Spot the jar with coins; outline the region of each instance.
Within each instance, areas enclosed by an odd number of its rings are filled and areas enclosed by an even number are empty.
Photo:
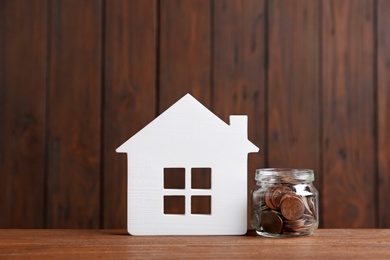
[[[251,193],[252,197],[252,226],[258,235],[269,237],[281,237],[302,236],[311,235],[314,230],[318,228],[318,192],[313,185],[314,177],[314,172],[309,169],[268,168],[256,170],[255,175],[256,185]]]

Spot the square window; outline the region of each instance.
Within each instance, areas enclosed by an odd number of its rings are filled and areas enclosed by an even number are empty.
[[[192,168],[191,171],[191,188],[194,189],[211,189],[211,168]]]
[[[185,187],[185,168],[164,168],[164,189],[184,189]]]
[[[191,214],[201,214],[210,215],[211,213],[211,196],[191,196]]]
[[[164,196],[164,214],[177,214],[181,215],[185,214],[185,196]]]

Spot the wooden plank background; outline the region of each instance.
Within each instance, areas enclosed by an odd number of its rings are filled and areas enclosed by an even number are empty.
[[[46,193],[45,199],[46,221],[45,225],[49,228],[61,227],[69,228],[76,224],[88,228],[97,228],[100,224],[100,161],[101,139],[101,110],[102,34],[101,30],[102,20],[102,1],[80,1],[76,0],[64,1],[57,0],[48,2],[48,15],[50,23],[48,27],[48,34],[50,38],[48,48],[47,70],[46,129]]]
[[[259,154],[249,154],[248,189],[253,186],[254,169],[265,167],[301,167],[314,169],[316,174],[315,184],[320,192],[320,227],[373,227],[390,228],[390,209],[387,204],[390,187],[390,112],[390,3],[385,0],[148,0],[80,0],[2,0],[0,4],[0,228],[124,228],[126,224],[126,156],[113,151],[117,147],[185,94],[189,92],[227,123],[230,114],[247,114],[249,118],[248,136],[261,150]]]

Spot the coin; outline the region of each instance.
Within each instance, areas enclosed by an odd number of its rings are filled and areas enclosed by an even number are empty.
[[[282,219],[277,213],[269,211],[263,211],[261,217],[261,226],[264,231],[270,234],[278,234],[282,231],[283,225],[283,221]]]
[[[300,199],[294,196],[290,196],[283,200],[283,201],[280,208],[281,210],[282,215],[287,219],[292,220],[296,220],[300,218],[303,214],[305,210],[305,207]]]
[[[305,226],[305,220],[301,219],[297,219],[299,220],[285,220],[284,223],[284,227],[285,231],[296,231],[301,228]]]
[[[280,206],[280,200],[283,195],[287,193],[293,191],[289,187],[282,185],[275,187],[272,192],[272,196],[271,200],[273,205],[277,208],[281,207]]]
[[[311,198],[306,198],[308,199],[308,203],[309,207],[311,210],[313,216],[316,216],[317,214],[316,209],[316,205],[315,198],[313,197],[309,197]]]
[[[273,192],[275,188],[276,187],[273,187],[268,189],[265,195],[265,204],[270,208],[275,210],[277,209],[276,205],[274,205],[272,200],[273,196]]]
[[[297,193],[293,186],[286,184],[279,184],[267,188],[265,192],[254,195],[254,205],[256,205],[258,217],[251,220],[255,227],[259,227],[263,231],[270,234],[280,234],[293,235],[304,234],[313,229],[317,225],[316,212],[316,205],[315,198],[311,196],[305,196]]]
[[[305,207],[305,212],[308,212],[309,214],[313,214],[308,203],[308,198],[306,197],[302,197],[302,201]]]
[[[279,203],[279,207],[280,207],[284,200],[288,198],[294,197],[298,199],[301,199],[301,196],[300,196],[295,193],[291,191],[287,191],[287,192],[280,195]]]

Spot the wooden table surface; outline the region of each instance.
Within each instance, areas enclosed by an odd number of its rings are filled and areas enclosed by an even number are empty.
[[[119,259],[123,258],[130,259],[224,259],[228,258],[241,259],[300,258],[324,258],[328,259],[337,258],[376,258],[390,259],[390,229],[319,229],[311,237],[288,238],[280,239],[260,237],[251,232],[244,236],[134,236],[127,235],[126,231],[122,230],[41,230],[27,229],[23,230],[9,229],[2,229],[0,233],[0,259],[50,259],[54,257],[62,259],[87,258],[92,259]]]

